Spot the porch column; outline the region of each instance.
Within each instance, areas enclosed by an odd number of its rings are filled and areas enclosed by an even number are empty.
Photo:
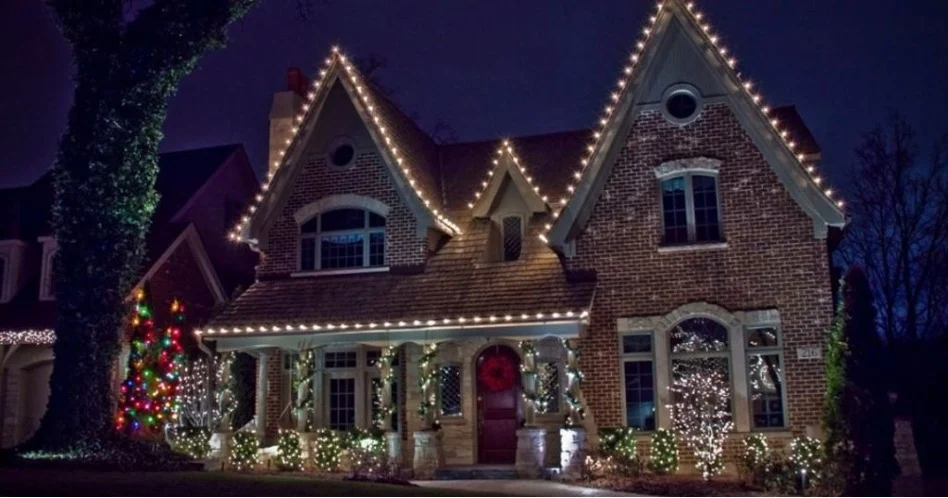
[[[516,431],[517,439],[515,462],[515,467],[519,476],[525,478],[537,478],[542,474],[545,462],[546,446],[546,428],[536,426],[537,411],[542,412],[544,401],[538,381],[537,351],[534,343],[529,340],[519,342],[519,348],[521,352],[521,369],[522,392],[525,422],[525,426]]]
[[[284,407],[281,402],[282,374],[282,351],[278,348],[268,348],[260,351],[258,361],[256,402],[257,432],[264,444],[269,444],[270,440],[274,440],[279,430],[280,416]]]
[[[538,399],[537,396],[537,368],[536,359],[538,354],[532,341],[527,340],[519,342],[519,346],[522,356],[521,373],[522,389],[524,401],[524,409],[525,425],[529,427],[535,425]]]
[[[324,375],[325,355],[325,347],[319,347],[314,350],[314,372],[312,381],[313,410],[312,414],[313,430],[326,427],[324,418],[325,416],[325,399],[324,395],[325,385]]]
[[[438,372],[436,371],[437,343],[423,346],[422,355],[418,364],[420,393],[419,412],[422,425],[420,430],[414,432],[414,455],[413,462],[414,478],[419,479],[429,479],[434,478],[436,470],[443,465],[443,455],[440,431],[434,430],[437,407]]]
[[[393,461],[399,462],[401,454],[401,442],[400,435],[391,425],[391,416],[398,408],[392,403],[393,395],[392,390],[395,379],[395,373],[392,365],[397,353],[395,348],[390,346],[383,349],[379,359],[380,377],[381,383],[379,420],[375,421],[377,425],[385,434],[389,458]]]
[[[579,478],[582,474],[582,468],[588,449],[587,436],[582,424],[585,414],[580,387],[583,377],[579,364],[580,352],[577,339],[563,339],[563,345],[567,353],[566,364],[566,384],[564,392],[564,399],[567,405],[568,413],[565,427],[560,430],[561,440],[561,456],[560,460],[561,474],[569,478]]]

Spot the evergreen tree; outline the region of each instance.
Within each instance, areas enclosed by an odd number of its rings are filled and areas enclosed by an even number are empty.
[[[847,272],[840,286],[841,298],[830,334],[826,362],[827,387],[824,408],[824,425],[827,433],[826,448],[828,460],[836,467],[835,474],[844,481],[842,493],[849,496],[891,495],[892,479],[898,474],[898,466],[895,460],[893,438],[894,426],[887,394],[886,370],[882,363],[882,347],[877,327],[876,314],[868,281],[860,268],[854,267]]]

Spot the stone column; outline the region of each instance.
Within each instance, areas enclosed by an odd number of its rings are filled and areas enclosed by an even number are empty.
[[[585,429],[581,428],[560,428],[561,449],[560,464],[562,477],[571,480],[581,478],[584,461],[588,450],[587,436]]]
[[[441,432],[429,430],[427,431],[418,431],[413,434],[414,438],[414,459],[413,464],[414,478],[426,480],[434,478],[436,473],[437,469],[443,466],[443,453],[441,450]]]
[[[585,414],[580,387],[583,377],[579,367],[579,361],[580,351],[575,339],[564,339],[563,344],[567,353],[566,364],[567,381],[564,392],[564,400],[567,405],[568,414],[566,426],[560,430],[561,446],[561,455],[560,459],[561,475],[568,479],[579,479],[582,475],[582,469],[588,450],[587,434],[582,425]]]
[[[433,429],[437,408],[436,401],[437,376],[435,369],[435,364],[437,352],[437,343],[423,346],[422,355],[418,363],[418,370],[420,379],[420,392],[419,409],[422,420],[420,430],[413,432],[414,444],[414,455],[413,460],[414,478],[419,479],[432,479],[435,475],[435,471],[443,465],[443,453],[441,445],[441,432]]]
[[[392,391],[395,375],[392,365],[397,353],[395,348],[387,347],[382,350],[379,360],[381,386],[379,418],[378,425],[385,434],[389,458],[397,464],[401,459],[401,442],[400,435],[391,425],[391,416],[397,409],[392,402]]]
[[[546,454],[546,429],[535,427],[526,427],[521,429],[517,430],[517,447],[515,465],[518,476],[522,478],[537,478],[542,476]]]

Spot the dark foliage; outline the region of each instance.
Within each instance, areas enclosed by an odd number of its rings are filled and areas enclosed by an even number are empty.
[[[255,411],[255,401],[256,391],[255,387],[256,377],[256,359],[245,353],[238,353],[235,357],[232,367],[232,371],[235,387],[235,392],[236,408],[233,418],[233,429],[237,430],[247,424],[253,419]]]
[[[827,434],[826,447],[827,459],[834,466],[833,475],[844,476],[843,495],[891,495],[892,479],[899,473],[894,454],[893,438],[894,428],[886,386],[885,369],[880,367],[883,356],[881,343],[876,326],[876,317],[872,294],[866,277],[860,268],[854,267],[848,271],[841,285],[841,301],[830,333],[826,363],[827,389],[824,407],[824,424]]]

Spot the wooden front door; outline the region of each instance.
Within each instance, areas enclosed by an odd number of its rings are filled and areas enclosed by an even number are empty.
[[[521,389],[519,356],[508,346],[493,346],[484,350],[476,361],[478,421],[478,462],[482,464],[515,464],[517,439],[516,432],[519,426],[520,398]]]

